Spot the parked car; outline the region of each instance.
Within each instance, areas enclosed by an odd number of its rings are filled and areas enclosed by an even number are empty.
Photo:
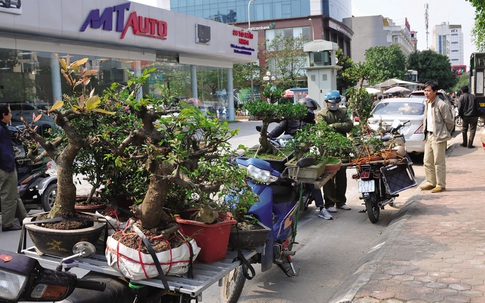
[[[21,6],[21,0],[0,0],[0,6],[8,8],[11,8],[12,6],[16,8],[20,8]]]
[[[379,102],[372,111],[368,123],[370,128],[376,131],[380,128],[387,129],[391,126],[394,121],[398,120],[402,123],[409,120],[410,122],[401,129],[402,133],[405,137],[406,143],[406,152],[413,154],[420,154],[424,153],[424,145],[425,147],[423,121],[425,108],[424,99],[420,98],[387,98]]]
[[[12,114],[12,118],[11,122],[12,126],[18,126],[22,127],[23,125],[21,118],[29,122],[33,120],[33,115],[39,115],[41,112],[39,108],[35,104],[28,102],[12,102],[14,103],[9,103]],[[49,129],[55,128],[55,124],[52,117],[44,113],[41,117],[35,124],[38,128],[37,127],[37,132],[43,136]]]

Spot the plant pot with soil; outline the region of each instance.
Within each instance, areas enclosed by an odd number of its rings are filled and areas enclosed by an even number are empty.
[[[104,249],[104,243],[100,242],[100,238],[103,232],[106,231],[106,220],[90,213],[78,213],[75,218],[48,218],[48,213],[41,213],[35,216],[25,218],[23,222],[24,227],[27,231],[38,253],[59,257],[64,257],[72,255],[72,248],[77,242],[84,241],[90,242],[97,247],[98,253],[103,253]]]

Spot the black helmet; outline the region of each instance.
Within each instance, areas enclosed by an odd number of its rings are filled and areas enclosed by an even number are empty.
[[[309,109],[318,109],[320,107],[317,102],[313,99],[308,97],[304,98],[302,98],[298,100],[298,103],[305,106]]]

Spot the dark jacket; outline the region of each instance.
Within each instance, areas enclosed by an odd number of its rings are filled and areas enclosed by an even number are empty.
[[[463,93],[460,97],[458,101],[458,115],[461,117],[477,117],[480,115],[479,110],[479,104],[474,95],[469,93]]]
[[[315,115],[313,113],[309,112],[308,112],[306,116],[301,120],[284,120],[279,123],[268,135],[269,138],[272,139],[276,138],[282,134],[294,136],[295,135],[297,130],[301,128],[305,125],[309,123],[313,124],[315,123],[314,119]]]
[[[6,124],[0,120],[0,169],[10,173],[14,171],[15,167],[15,158],[12,140],[11,135],[8,129]]]

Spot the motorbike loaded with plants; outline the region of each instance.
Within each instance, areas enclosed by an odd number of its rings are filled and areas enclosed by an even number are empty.
[[[27,140],[33,140],[45,147],[42,156],[48,155],[56,161],[59,187],[55,202],[50,212],[33,218],[24,226],[17,253],[3,251],[0,267],[0,301],[17,302],[22,300],[80,302],[186,302],[199,301],[204,290],[221,279],[239,265],[241,261],[233,261],[236,253],[230,253],[214,265],[198,262],[197,257],[200,249],[192,238],[181,233],[173,215],[190,207],[212,206],[214,211],[222,212],[231,210],[223,198],[230,194],[248,205],[255,202],[254,195],[244,180],[244,173],[229,162],[231,153],[229,141],[237,132],[229,130],[227,122],[207,119],[197,107],[170,103],[167,89],[161,88],[163,98],[138,97],[141,87],[146,84],[152,70],[144,71],[142,75],[130,78],[125,85],[115,84],[101,96],[95,95],[92,89],[88,94],[89,80],[97,71],[88,71],[83,67],[87,59],[71,62],[68,57],[59,59],[63,75],[68,81],[74,93],[55,103],[49,110],[62,130],[58,137],[48,138],[39,137],[31,125],[26,124],[25,135]],[[81,242],[66,248],[48,238],[43,238],[43,243],[50,244],[50,251],[37,254],[41,246],[26,247],[26,233],[32,237],[30,228],[53,230],[46,225],[72,221],[89,225],[92,220],[75,211],[76,192],[73,177],[76,170],[90,176],[90,181],[103,185],[101,197],[109,200],[115,192],[123,191],[126,200],[132,202],[130,209],[132,217],[123,228],[111,234],[108,227],[113,223],[105,224],[104,234],[93,239],[94,253],[90,244]],[[77,267],[90,271],[80,279],[68,272]],[[40,266],[36,260],[57,268],[53,271]],[[75,160],[85,152],[85,166]],[[245,259],[251,257],[256,251],[243,251]],[[54,229],[54,234],[63,234],[71,231]],[[175,259],[176,250],[181,252],[182,259]],[[127,247],[133,256],[120,252]],[[90,167],[104,168],[89,172]],[[103,217],[101,222],[112,222],[107,218]],[[169,259],[159,259],[162,254]]]
[[[393,205],[395,198],[399,196],[398,193],[409,188],[416,186],[415,178],[411,160],[405,149],[405,137],[399,132],[410,121],[402,122],[395,120],[392,125],[386,128],[381,123],[380,132],[377,136],[367,137],[363,137],[361,144],[356,152],[356,157],[347,165],[355,167],[357,173],[352,176],[352,178],[358,180],[358,190],[361,195],[360,199],[364,200],[366,209],[362,212],[367,212],[369,220],[373,223],[377,222],[380,214],[380,210],[384,209],[385,205]]]
[[[322,136],[312,134],[321,130],[317,126],[308,125],[287,142],[285,147],[294,151],[292,155],[281,160],[274,160],[266,158],[264,153],[253,156],[242,155],[236,159],[236,163],[247,173],[246,181],[254,193],[259,196],[260,202],[256,203],[249,208],[246,214],[254,217],[269,229],[264,240],[256,249],[257,253],[248,260],[250,264],[243,263],[222,279],[222,299],[226,302],[237,302],[246,280],[252,278],[248,272],[251,268],[251,264],[260,264],[263,272],[271,269],[273,265],[277,265],[288,277],[298,276],[298,271],[293,262],[293,256],[297,253],[295,249],[299,212],[312,202],[312,190],[314,186],[320,187],[324,185],[334,173],[323,173],[315,178],[303,180],[297,176],[288,172],[292,169],[297,169],[310,166],[323,158],[322,146],[316,146],[324,143],[320,140],[316,143],[315,139]],[[278,105],[263,103],[249,105],[249,113],[263,118],[263,126],[260,131],[260,143],[267,143],[271,145],[265,149],[270,154],[283,147],[270,143],[276,141],[263,136],[267,135],[267,121],[279,120],[277,115],[285,116],[285,108]],[[286,105],[287,116],[292,116],[291,111],[300,106],[292,105]],[[306,115],[307,109],[302,105],[299,112],[300,116]],[[336,146],[329,143],[325,148]],[[294,159],[294,164],[287,164]],[[293,118],[299,118],[296,114]]]

